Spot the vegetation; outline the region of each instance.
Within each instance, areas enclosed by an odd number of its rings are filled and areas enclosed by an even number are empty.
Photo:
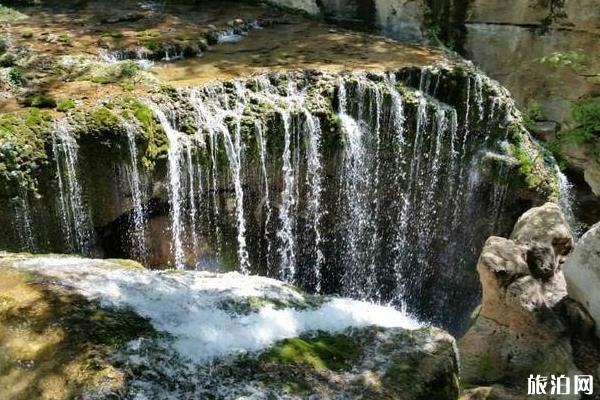
[[[22,86],[24,82],[23,74],[21,69],[17,67],[12,67],[9,71],[7,76],[8,78],[9,83],[15,86]]]
[[[348,370],[359,356],[359,346],[355,338],[342,334],[330,334],[322,332],[312,338],[308,336],[286,339],[273,346],[268,352],[265,357],[266,361],[287,364],[304,364],[316,370],[327,369],[334,371]]]
[[[47,157],[45,146],[52,120],[52,116],[46,111],[32,108],[27,111],[18,113],[9,113],[0,115],[0,193],[11,196],[23,189],[35,190],[37,186],[35,175],[40,168],[47,163]]]
[[[593,159],[600,163],[600,97],[593,97],[582,101],[573,103],[571,109],[574,122],[574,127],[560,132],[554,141],[550,142],[548,147],[554,153],[557,158],[562,159],[565,157],[565,151],[571,146],[583,147],[585,153]]]
[[[65,112],[71,109],[75,108],[75,103],[73,100],[69,99],[65,99],[65,100],[60,101],[57,106],[57,111],[64,112]]]
[[[116,394],[123,390],[126,378],[125,374],[114,366],[111,360],[112,353],[134,338],[142,336],[152,336],[156,333],[148,321],[127,309],[102,308],[99,303],[89,301],[81,296],[46,282],[34,274],[22,273],[0,265],[0,340],[2,350],[0,354],[0,392],[9,399],[27,398],[63,400],[84,397],[91,393],[101,391],[106,394]]]
[[[536,122],[545,120],[540,105],[534,100],[529,103],[529,104],[522,116],[524,125],[527,129],[531,131],[534,127]]]
[[[0,5],[0,22],[10,22],[18,20],[27,18],[27,15],[23,14],[16,10],[12,8],[2,5]]]

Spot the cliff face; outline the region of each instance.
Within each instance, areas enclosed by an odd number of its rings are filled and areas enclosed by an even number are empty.
[[[374,29],[386,36],[399,40],[418,41],[427,40],[440,41],[473,61],[492,77],[498,80],[511,91],[521,109],[531,114],[531,129],[540,138],[550,143],[557,156],[566,160],[571,168],[584,174],[585,180],[597,196],[600,192],[600,162],[597,154],[600,147],[599,133],[583,138],[571,131],[581,123],[577,118],[577,110],[592,103],[596,120],[598,112],[599,75],[600,55],[597,48],[600,37],[600,8],[597,1],[524,0],[508,2],[498,2],[487,0],[460,1],[418,0],[374,0],[369,2],[313,2],[312,6],[303,8],[308,12],[342,24],[355,24],[358,19],[363,29]],[[287,0],[285,6],[301,8],[298,1]],[[363,11],[358,12],[360,3]],[[282,4],[280,0],[271,3]]]

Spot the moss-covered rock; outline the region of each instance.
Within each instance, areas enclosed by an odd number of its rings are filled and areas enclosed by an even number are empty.
[[[0,266],[0,391],[7,400],[30,398],[59,400],[90,396],[101,396],[106,397],[123,395],[126,391],[128,378],[127,371],[123,371],[113,357],[114,352],[132,339],[154,335],[155,331],[147,320],[128,310],[102,307],[98,302],[90,301],[68,289],[55,284],[34,273],[19,271],[8,267],[2,258]]]

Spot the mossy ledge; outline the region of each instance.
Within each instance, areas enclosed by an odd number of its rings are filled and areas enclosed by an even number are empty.
[[[4,257],[0,261],[0,391],[6,399],[16,399],[31,398],[53,400],[80,398],[109,398],[113,396],[122,396],[126,391],[129,377],[112,355],[126,343],[136,338],[153,336],[157,334],[149,321],[129,310],[102,307],[98,302],[88,301],[83,297],[36,274],[11,268]]]

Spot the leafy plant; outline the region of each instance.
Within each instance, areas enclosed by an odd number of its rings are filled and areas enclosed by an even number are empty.
[[[525,126],[528,130],[532,130],[536,122],[543,121],[544,117],[540,106],[535,100],[530,102],[527,108],[523,114],[523,122]]]
[[[120,72],[121,76],[127,78],[131,78],[135,76],[139,72],[140,68],[137,64],[132,61],[125,61],[121,66]]]
[[[24,82],[22,71],[19,67],[12,67],[8,72],[8,80],[12,85],[17,86],[22,86]]]
[[[57,110],[61,112],[65,112],[71,109],[75,108],[75,103],[74,101],[70,99],[66,99],[59,102],[57,106]]]

